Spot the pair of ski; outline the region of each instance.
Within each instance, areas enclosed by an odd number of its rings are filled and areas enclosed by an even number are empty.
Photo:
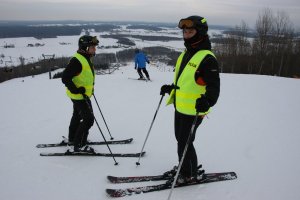
[[[133,140],[133,138],[128,138],[130,139],[118,140],[107,141],[107,143],[103,141],[95,142],[88,141],[87,144],[88,145],[98,145],[115,144],[128,144],[132,142]],[[39,148],[57,147],[59,147],[68,146],[68,142],[66,138],[64,136],[62,142],[58,143],[48,144],[37,144],[36,147]]]
[[[146,152],[138,153],[114,153],[112,154],[108,153],[88,152],[75,152],[67,150],[66,152],[58,153],[40,153],[40,156],[95,156],[114,157],[140,157],[140,154],[142,157],[145,153]],[[103,142],[87,142],[87,145],[97,145],[116,144],[130,144],[133,140],[133,138],[128,138],[130,139],[120,140],[111,141]],[[35,147],[39,148],[58,147],[68,146],[68,142],[66,142],[65,137],[63,141],[59,143],[49,144],[39,144]]]
[[[127,79],[134,80],[145,81],[146,82],[151,81],[149,82],[153,81],[150,79],[150,80],[146,78],[141,79],[139,78],[129,78]]]
[[[158,175],[156,176],[147,176],[127,177],[123,177],[107,176],[107,179],[112,183],[131,183],[135,182],[154,181],[166,181],[165,183],[147,186],[137,187],[128,188],[124,189],[106,189],[106,192],[108,196],[113,197],[119,197],[130,196],[136,194],[146,193],[151,192],[164,190],[172,188],[172,184],[171,184],[166,182],[170,179],[171,178],[164,175]],[[184,187],[193,185],[204,184],[214,182],[224,181],[228,180],[232,180],[237,178],[237,176],[235,172],[223,172],[219,173],[208,173],[204,174],[203,178],[197,182],[193,182],[179,185],[175,185],[175,188],[180,187]]]

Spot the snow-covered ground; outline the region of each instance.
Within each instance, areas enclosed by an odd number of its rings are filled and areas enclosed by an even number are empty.
[[[100,200],[109,199],[105,193],[105,188],[122,188],[156,183],[138,183],[116,185],[107,183],[106,175],[119,175],[123,176],[160,174],[177,164],[176,142],[173,132],[173,107],[161,105],[145,148],[147,153],[141,160],[141,165],[136,167],[137,158],[116,158],[120,166],[114,166],[113,158],[97,157],[40,157],[39,152],[64,152],[66,147],[38,149],[34,146],[39,143],[52,143],[60,141],[62,135],[67,136],[69,122],[72,112],[72,104],[65,94],[64,86],[59,79],[49,80],[48,73],[36,76],[10,80],[0,84],[1,101],[0,146],[1,157],[0,174],[0,200],[31,200],[35,199],[52,200],[56,199],[69,200]],[[266,76],[221,74],[221,92],[219,100],[213,110],[198,129],[195,144],[199,160],[203,165],[207,172],[235,171],[238,176],[236,180],[175,189],[172,196],[173,200],[191,199],[196,200],[254,200],[296,200],[300,198],[300,155],[300,125],[299,120],[300,80]],[[111,146],[112,152],[139,152],[141,148],[160,99],[159,92],[161,85],[172,81],[174,73],[149,66],[149,72],[154,82],[145,82],[127,79],[130,77],[138,77],[133,67],[133,62],[126,67],[121,68],[113,74],[97,76],[95,93],[114,139],[135,138],[132,144]],[[167,199],[169,191],[163,191],[122,198],[133,200],[141,199],[148,200]],[[95,124],[91,129],[89,140],[103,140]],[[94,101],[92,99],[95,114],[107,138],[109,138]],[[108,152],[107,146],[94,146],[98,152]]]

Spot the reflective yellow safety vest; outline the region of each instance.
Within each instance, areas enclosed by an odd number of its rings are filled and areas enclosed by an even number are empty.
[[[75,57],[80,62],[82,66],[82,70],[80,74],[74,77],[73,78],[72,80],[75,85],[77,88],[82,87],[84,87],[86,91],[85,94],[89,97],[93,96],[92,95],[94,84],[94,79],[95,79],[93,71],[92,72],[93,66],[90,66],[89,63],[85,57],[78,53],[77,53],[72,57]],[[72,99],[77,100],[83,100],[84,98],[82,94],[75,94],[71,93],[71,91],[66,88],[66,92],[68,96]]]
[[[181,53],[177,61],[175,69],[174,85],[178,85],[179,89],[173,89],[170,94],[170,96],[167,101],[167,105],[174,104],[175,102],[175,107],[177,111],[183,114],[190,115],[196,115],[196,110],[195,108],[196,100],[201,97],[202,94],[205,94],[206,90],[206,86],[202,86],[197,84],[195,80],[195,73],[197,69],[203,60],[207,55],[211,55],[215,57],[215,56],[211,51],[207,50],[200,50],[191,58],[183,70],[180,76],[178,78],[178,74],[183,57],[185,52]],[[205,115],[209,113],[211,109],[204,113],[199,113],[199,115]]]

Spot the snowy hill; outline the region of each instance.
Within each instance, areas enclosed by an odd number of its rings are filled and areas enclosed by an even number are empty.
[[[136,158],[116,158],[120,165],[115,167],[112,158],[94,157],[40,157],[39,152],[63,152],[66,147],[38,149],[34,146],[39,143],[54,143],[60,141],[62,135],[67,136],[67,132],[72,110],[72,104],[65,94],[64,87],[59,79],[49,80],[47,74],[37,76],[11,80],[0,84],[1,101],[0,148],[1,154],[0,177],[0,200],[31,200],[35,199],[52,200],[80,200],[84,199],[95,200],[109,199],[105,193],[105,188],[123,188],[132,186],[154,184],[152,183],[112,185],[106,181],[106,175],[154,175],[162,173],[177,164],[176,143],[173,131],[173,106],[161,106],[145,148],[147,153],[141,160],[141,166],[135,167]],[[221,74],[221,94],[218,102],[209,116],[198,129],[195,144],[199,161],[208,172],[235,171],[238,176],[236,180],[175,189],[172,196],[173,200],[191,199],[208,200],[220,199],[225,200],[295,200],[300,198],[300,155],[300,125],[299,120],[300,80],[265,76]],[[171,83],[173,76],[172,72],[151,67],[148,69],[154,82],[145,82],[127,79],[137,76],[132,63],[127,67],[120,68],[115,74],[96,77],[95,94],[112,134],[115,139],[135,138],[131,145],[110,145],[113,152],[139,152],[141,148],[160,98],[159,91],[162,84]],[[166,199],[170,191],[163,191],[122,198],[133,200],[142,199],[147,200]],[[103,140],[95,124],[91,129],[89,139],[96,141]],[[109,140],[109,138],[94,101],[92,100],[96,117]],[[98,152],[108,152],[107,146],[94,146]]]

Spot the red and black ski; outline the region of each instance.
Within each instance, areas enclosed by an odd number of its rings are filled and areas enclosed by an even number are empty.
[[[163,190],[170,189],[172,185],[170,184],[164,183],[162,184],[153,185],[151,186],[135,187],[123,189],[106,189],[106,193],[111,197],[121,197],[128,196],[136,194],[146,193],[151,192]],[[221,173],[210,173],[204,174],[203,179],[199,181],[186,184],[178,185],[175,186],[175,188],[201,184],[205,184],[208,183],[221,181],[232,180],[237,178],[237,176],[235,172],[223,172]],[[147,181],[168,180],[165,176],[161,175],[157,176],[151,176],[129,177],[116,177],[108,176],[107,178],[113,183],[125,183]]]

